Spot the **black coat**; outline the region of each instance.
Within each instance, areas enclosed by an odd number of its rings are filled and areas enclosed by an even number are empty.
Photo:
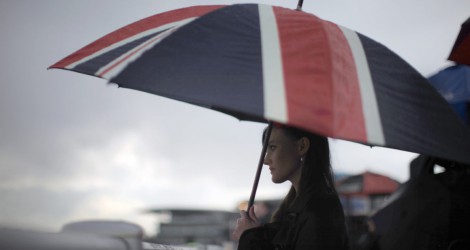
[[[339,250],[348,249],[348,241],[343,210],[338,198],[337,194],[318,194],[307,193],[297,198],[289,209],[288,209],[279,222],[269,223],[257,228],[246,230],[242,235],[240,239],[238,249],[241,250],[266,249],[313,250],[317,249],[326,250],[330,249]]]

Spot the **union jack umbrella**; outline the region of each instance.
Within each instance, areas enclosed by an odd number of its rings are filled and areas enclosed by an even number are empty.
[[[448,59],[457,62],[457,63],[470,65],[470,18],[468,18],[463,24],[462,22],[461,28],[453,47]]]
[[[470,131],[453,112],[448,104],[419,73],[398,56],[381,44],[357,32],[301,11],[260,4],[240,4],[227,6],[198,6],[179,9],[155,15],[128,25],[97,40],[51,66],[104,78],[123,87],[147,92],[224,112],[243,120],[262,121],[272,121],[302,128],[325,136],[419,153],[470,163]]]

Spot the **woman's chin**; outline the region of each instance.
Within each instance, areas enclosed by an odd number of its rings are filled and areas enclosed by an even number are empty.
[[[283,180],[276,178],[273,176],[272,178],[272,182],[276,184],[279,184],[284,182],[286,180]]]

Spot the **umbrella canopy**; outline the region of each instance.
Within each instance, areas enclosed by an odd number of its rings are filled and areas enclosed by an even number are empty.
[[[448,59],[454,61],[458,63],[470,65],[470,18],[469,18],[461,25],[461,29],[455,42]]]
[[[242,119],[257,121],[274,121],[302,128],[326,136],[431,155],[470,163],[470,132],[452,111],[446,102],[429,84],[425,78],[398,56],[381,44],[359,33],[307,13],[274,6],[251,4],[241,4],[228,6],[199,6],[175,10],[152,16],[117,30],[92,43],[51,66],[104,78],[123,87],[139,90],[221,111]]]
[[[451,105],[458,115],[463,119],[465,123],[470,125],[469,114],[470,110],[470,66],[465,65],[461,64],[457,64],[446,68],[433,75],[428,78],[429,81],[437,90]]]

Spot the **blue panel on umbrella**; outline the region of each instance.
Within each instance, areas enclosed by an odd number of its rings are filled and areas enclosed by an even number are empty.
[[[451,108],[446,102],[433,88],[426,79],[402,59],[384,46],[363,35],[358,35],[363,45],[368,62],[376,96],[385,139],[388,145],[405,145],[399,149],[413,151],[412,148],[421,148],[423,153],[439,156],[464,154],[468,136],[468,134],[451,133],[440,138],[435,137],[439,131],[452,131],[452,127],[459,127],[462,133],[467,130],[464,124],[453,112]],[[460,143],[456,148],[462,152],[457,153],[445,145]]]
[[[177,32],[163,40],[156,46],[145,53],[111,81],[123,86],[148,92],[183,101],[226,111],[237,110],[236,116],[243,119],[243,116],[263,116],[263,85],[259,19],[257,5],[234,5],[210,13],[184,26]]]

